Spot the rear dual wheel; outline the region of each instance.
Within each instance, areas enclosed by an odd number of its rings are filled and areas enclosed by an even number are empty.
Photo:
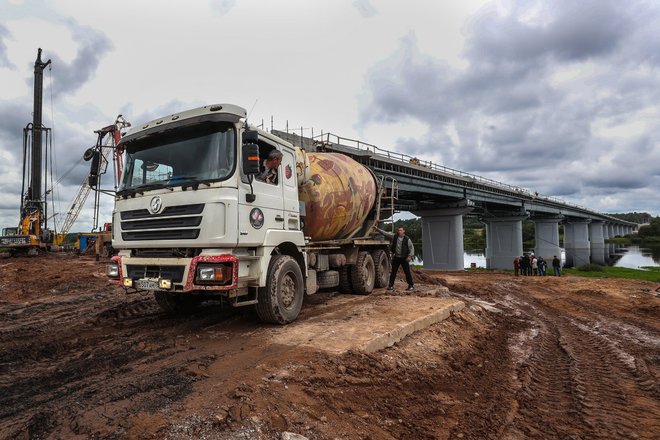
[[[378,288],[382,288],[387,286],[389,281],[390,263],[388,255],[383,249],[379,249],[372,252],[372,257],[374,261],[375,271],[375,282],[374,287]]]
[[[356,264],[350,270],[353,293],[364,295],[371,293],[374,287],[376,279],[375,264],[372,256],[369,252],[364,251],[359,252]]]

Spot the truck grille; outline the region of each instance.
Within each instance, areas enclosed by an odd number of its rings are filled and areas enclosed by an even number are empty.
[[[174,282],[182,282],[185,270],[185,266],[165,266],[151,265],[147,266],[143,265],[127,265],[127,276],[132,279],[151,278],[168,279]]]
[[[166,207],[160,214],[152,214],[146,209],[133,210],[120,212],[121,220],[129,220],[160,217],[170,216],[201,214],[204,208],[204,204],[193,204],[189,205],[182,205]]]
[[[122,240],[127,241],[152,240],[168,240],[197,239],[200,233],[199,225],[202,221],[202,216],[197,214],[201,214],[204,208],[204,204],[193,204],[166,207],[160,214],[150,214],[147,209],[120,212],[122,235]]]

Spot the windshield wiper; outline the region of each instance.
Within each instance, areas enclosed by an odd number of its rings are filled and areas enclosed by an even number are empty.
[[[120,196],[126,194],[130,195],[139,193],[142,194],[146,191],[151,189],[166,188],[168,183],[162,181],[160,182],[154,182],[144,183],[141,185],[135,186],[121,190],[121,191],[117,192]]]
[[[116,194],[119,196],[122,196],[135,194],[135,191],[130,189],[121,189],[123,190],[118,190]]]

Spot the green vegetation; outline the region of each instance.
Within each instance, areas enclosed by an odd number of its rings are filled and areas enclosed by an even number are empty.
[[[640,224],[649,223],[653,217],[649,213],[643,212],[634,212],[632,213],[623,213],[609,214],[613,217],[618,218],[622,220],[636,223]]]
[[[465,217],[463,225],[464,227],[464,249],[469,250],[484,250],[486,246],[485,227],[478,219],[471,217]],[[416,248],[421,250],[422,234],[421,219],[410,219],[406,220],[397,220],[395,223],[395,230],[399,227],[404,227],[407,235],[411,238]]]
[[[638,234],[637,234],[631,238],[638,239],[643,242],[651,242],[660,243],[660,217],[656,217],[651,219],[648,225],[640,227]]]
[[[604,272],[605,270],[605,266],[600,265],[596,264],[586,264],[576,268],[576,270],[583,272]]]
[[[566,269],[563,270],[563,274],[575,275],[577,276],[601,278],[616,278],[635,279],[656,282],[660,282],[660,267],[648,267],[643,270],[620,267],[611,267],[594,265],[590,264],[576,268]],[[593,266],[597,266],[599,268],[594,270]]]

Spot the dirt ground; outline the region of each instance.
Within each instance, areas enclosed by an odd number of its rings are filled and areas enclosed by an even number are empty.
[[[461,299],[466,307],[445,320],[409,335],[393,346],[370,354],[354,350],[337,354],[303,344],[287,343],[286,335],[311,322],[346,314],[346,295],[322,294],[308,298],[298,321],[285,328],[261,324],[250,312],[208,305],[186,316],[170,316],[161,312],[151,296],[127,295],[105,281],[103,262],[66,255],[0,259],[0,437],[10,439],[124,439],[281,439],[285,438],[346,439],[657,439],[660,432],[660,300],[651,283],[639,281],[554,277],[520,277],[494,272],[415,272],[417,291],[404,293],[405,283],[399,282],[393,294],[380,288],[368,297],[355,297],[355,304],[409,295]],[[334,332],[334,338],[350,341],[351,335]]]

